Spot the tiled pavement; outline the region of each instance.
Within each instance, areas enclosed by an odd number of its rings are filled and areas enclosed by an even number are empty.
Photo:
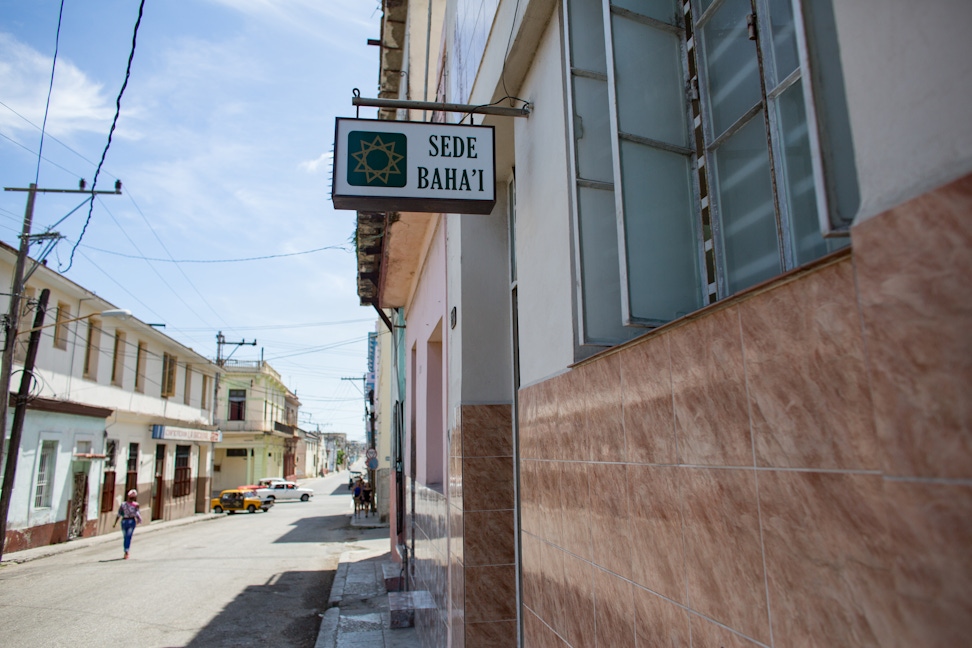
[[[390,615],[382,565],[389,561],[388,537],[358,542],[361,550],[349,551],[342,554],[332,587],[328,609],[324,615],[315,648],[418,648],[420,644],[415,628],[390,629]],[[363,520],[351,520],[355,526],[365,526],[369,524]]]

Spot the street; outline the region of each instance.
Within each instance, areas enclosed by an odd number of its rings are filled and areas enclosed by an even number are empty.
[[[282,502],[266,513],[223,515],[219,518],[145,533],[143,528],[136,529],[129,560],[123,560],[121,538],[23,564],[4,565],[0,572],[0,635],[5,646],[244,647],[313,647],[341,551],[354,547],[354,541],[387,535],[387,529],[361,529],[349,527],[350,498],[346,472],[301,483],[316,490],[311,502]]]

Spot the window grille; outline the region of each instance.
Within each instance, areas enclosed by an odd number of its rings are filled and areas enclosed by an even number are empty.
[[[173,487],[173,497],[181,497],[189,495],[191,491],[191,471],[189,463],[191,450],[190,446],[176,446],[175,461],[175,475]]]
[[[52,500],[56,458],[58,441],[43,441],[38,465],[34,504],[34,508],[50,508]]]

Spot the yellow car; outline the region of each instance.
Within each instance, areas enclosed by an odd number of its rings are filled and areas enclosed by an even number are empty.
[[[237,511],[247,511],[253,514],[258,508],[266,512],[273,506],[274,502],[272,498],[262,498],[257,496],[255,492],[246,490],[237,489],[223,490],[219,497],[211,499],[211,508],[213,512],[218,514],[225,511],[229,514],[233,514]]]

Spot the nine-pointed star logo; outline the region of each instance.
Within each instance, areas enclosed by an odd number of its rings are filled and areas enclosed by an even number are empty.
[[[349,153],[348,168],[348,183],[357,186],[371,186],[404,187],[406,182],[406,167],[407,143],[406,136],[401,133],[391,133],[355,131],[349,133],[348,146]]]

